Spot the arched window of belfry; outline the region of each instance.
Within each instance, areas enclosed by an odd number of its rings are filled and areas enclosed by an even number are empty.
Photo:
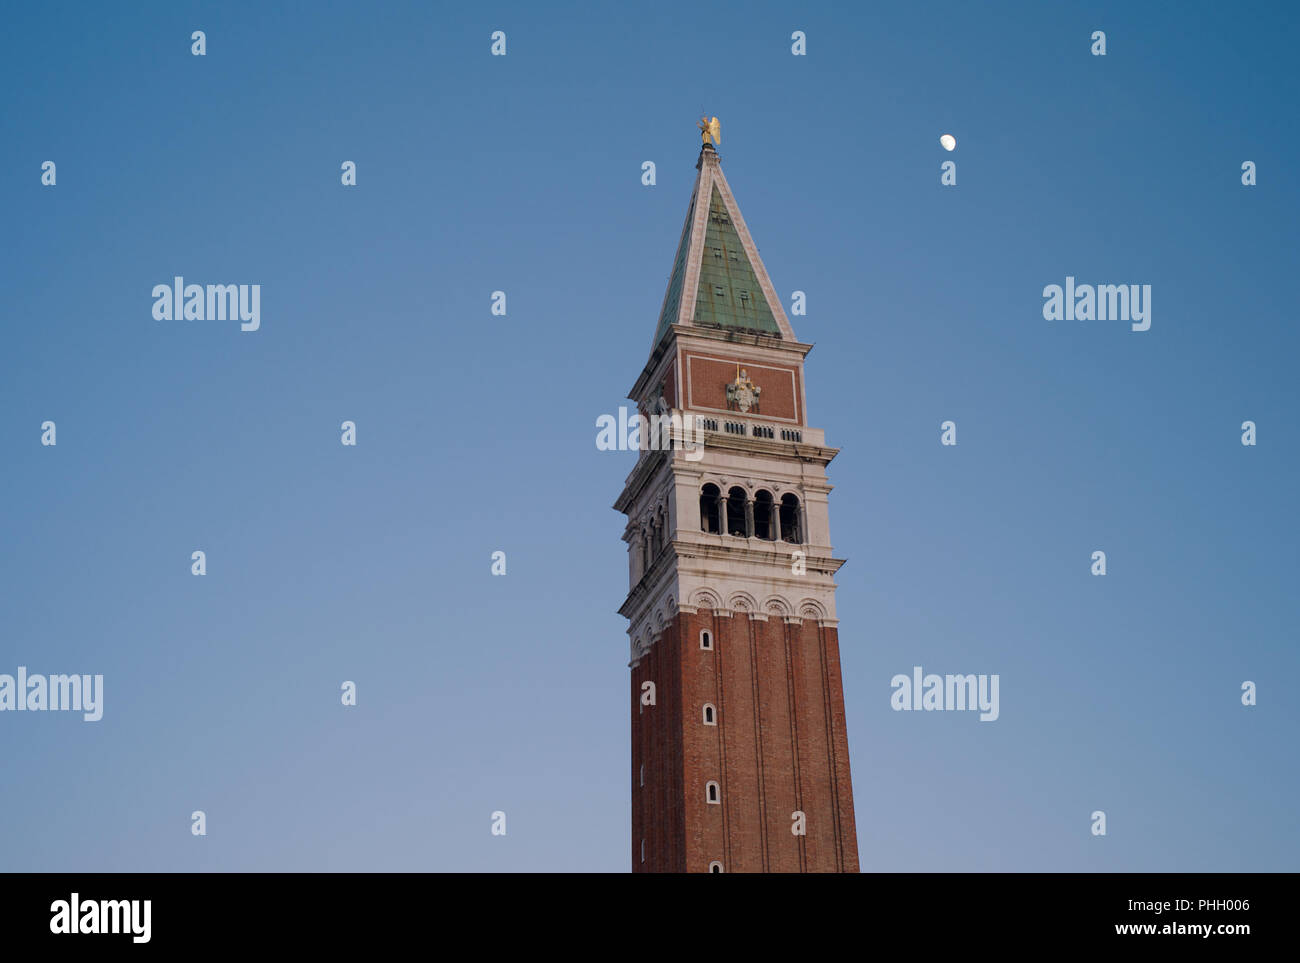
[[[750,536],[749,525],[749,505],[746,490],[737,486],[730,489],[728,493],[726,508],[727,534],[740,537],[746,537]]]
[[[796,544],[801,544],[803,540],[799,499],[793,494],[785,494],[781,499],[779,515],[780,532],[783,541]]]
[[[701,490],[700,501],[701,532],[716,534],[721,534],[719,505],[720,495],[719,487],[712,484],[705,484]]]
[[[756,493],[753,510],[754,518],[754,537],[770,541],[776,539],[775,526],[775,505],[771,491],[761,490]]]

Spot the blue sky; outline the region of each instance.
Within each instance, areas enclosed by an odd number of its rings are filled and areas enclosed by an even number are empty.
[[[867,870],[1296,870],[1297,763],[1295,319],[1297,14],[1291,4],[707,5],[156,4],[27,6],[11,14],[2,56],[3,350],[0,357],[0,671],[103,673],[104,720],[63,713],[0,714],[0,868],[12,870],[315,870],[626,871],[630,866],[625,545],[613,503],[634,456],[595,449],[595,418],[619,407],[645,360],[693,181],[700,110],[723,119],[722,163],[778,292],[807,291],[808,413],[841,453],[830,466],[843,669],[862,868]],[[891,711],[889,679],[912,668],[1001,675],[1001,717]],[[262,325],[153,320],[151,290],[178,274],[198,283],[261,283]],[[1041,290],[1070,276],[1084,283],[1150,283],[1153,326],[1043,320]],[[957,421],[958,447],[939,446],[939,423]],[[340,706],[342,680],[358,682],[358,706]],[[339,445],[342,420],[358,424],[357,447]],[[1240,705],[1241,681],[1258,684],[1259,705]],[[342,161],[357,163],[357,187],[339,185]],[[939,185],[942,161],[957,162],[957,186]],[[807,32],[808,56],[790,55],[792,31]],[[507,316],[490,314],[491,291],[507,291]],[[492,551],[507,552],[508,575],[490,576]],[[1107,31],[1107,56],[1088,54],[1095,29]],[[496,29],[507,32],[507,57],[488,55]],[[190,55],[191,31],[206,31],[207,56]],[[1088,832],[1095,809],[1107,811],[1107,837]],[[209,835],[191,836],[189,813],[202,809]],[[1089,575],[1095,549],[1108,553],[1108,575]],[[507,836],[489,834],[492,811],[507,812]],[[58,446],[40,446],[44,420],[57,422]],[[194,549],[207,552],[208,575],[189,574]],[[57,186],[40,185],[44,160],[57,162]],[[1258,424],[1258,446],[1239,443],[1246,419]],[[1258,186],[1241,186],[1244,160],[1257,164]],[[657,163],[657,185],[640,184],[644,160]]]

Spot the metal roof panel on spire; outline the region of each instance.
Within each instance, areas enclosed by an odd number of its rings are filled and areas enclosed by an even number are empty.
[[[757,273],[750,261],[718,188],[714,185],[710,197],[706,232],[700,260],[699,284],[695,304],[693,323],[700,326],[724,328],[781,337],[780,330],[762,292]]]
[[[697,165],[698,173],[651,348],[652,352],[660,345],[673,324],[751,333],[795,342],[796,338],[755,247],[712,145],[703,145]]]

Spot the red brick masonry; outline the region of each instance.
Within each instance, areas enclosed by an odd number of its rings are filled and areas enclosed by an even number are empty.
[[[855,872],[859,869],[837,632],[810,619],[788,622],[774,615],[763,621],[740,612],[728,618],[705,609],[695,614],[679,613],[632,672],[632,859],[635,872],[707,872],[711,862],[720,861],[726,872]],[[806,836],[792,835],[792,813],[798,809],[806,813]],[[642,682],[655,682],[656,705],[642,706]],[[706,782],[720,783],[721,805],[706,802]],[[713,633],[713,650],[700,649],[699,635],[704,628]],[[704,724],[703,705],[715,705],[717,726]]]

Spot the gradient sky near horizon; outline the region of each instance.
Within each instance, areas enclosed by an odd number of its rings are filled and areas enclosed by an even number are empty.
[[[9,12],[0,60],[3,341],[0,362],[0,672],[103,673],[105,715],[0,712],[0,871],[626,871],[631,867],[626,548],[614,502],[635,455],[595,449],[596,417],[617,411],[646,359],[693,181],[701,110],[722,118],[721,161],[778,292],[805,291],[809,418],[841,452],[829,466],[840,638],[861,864],[865,871],[1239,871],[1299,869],[1296,449],[1297,70],[1300,16],[1293,4],[663,4],[188,3],[23,5]],[[890,678],[917,665],[934,672],[1000,674],[1001,716],[890,710]],[[178,274],[195,283],[261,283],[261,330],[215,321],[154,321],[151,289]],[[1152,285],[1152,329],[1138,334],[1121,321],[1045,322],[1042,289],[1066,280]],[[358,447],[339,445],[341,421],[357,423]],[[341,681],[358,683],[358,706],[340,706]],[[957,162],[957,187],[939,185],[942,161]],[[938,444],[946,419],[958,422],[958,446]],[[507,57],[488,55],[496,29],[508,33]],[[40,446],[42,421],[57,422],[57,447]],[[508,316],[491,316],[492,291],[507,291]],[[508,552],[508,575],[489,575],[494,550]],[[190,835],[191,811],[206,812],[208,836]],[[357,187],[340,186],[342,161],[357,163]],[[1257,422],[1258,446],[1240,444],[1242,421]],[[1258,706],[1241,706],[1242,681],[1258,684]],[[194,549],[207,552],[208,575],[189,574]],[[792,31],[806,31],[808,56],[791,56]],[[57,187],[39,184],[44,160],[57,162]],[[194,29],[206,31],[207,56],[189,54]],[[1096,549],[1108,553],[1108,575],[1089,574]],[[1088,53],[1096,29],[1107,32],[1107,56]],[[507,812],[507,836],[490,835],[494,810]],[[1257,163],[1258,186],[1240,184],[1244,160]],[[1107,836],[1089,833],[1096,809],[1107,812]],[[640,184],[644,160],[657,163],[657,185]]]

